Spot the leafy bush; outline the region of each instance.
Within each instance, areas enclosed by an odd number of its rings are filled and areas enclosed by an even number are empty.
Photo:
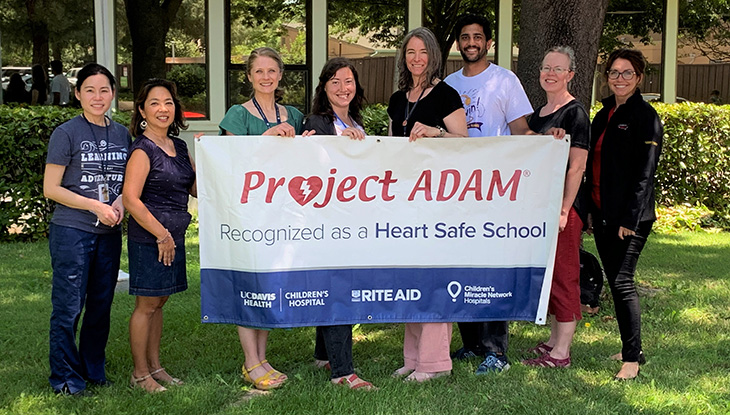
[[[202,66],[194,64],[187,64],[183,65],[175,65],[167,74],[167,79],[176,83],[178,94],[182,97],[192,97],[200,93],[205,93],[206,89],[206,74],[205,70]]]
[[[51,216],[54,203],[43,196],[43,178],[48,142],[53,131],[56,127],[81,113],[80,109],[49,106],[11,105],[0,106],[0,179],[0,241],[17,240],[34,240],[47,236]],[[129,114],[116,112],[113,116],[114,120],[124,125],[129,125]]]
[[[366,106],[362,111],[361,114],[363,118],[363,127],[368,135],[384,136],[388,136],[388,124],[389,120],[387,112],[387,105],[379,103]]]
[[[684,204],[666,207],[660,206],[657,209],[657,220],[653,229],[661,233],[670,233],[689,230],[690,231],[701,231],[706,230],[714,232],[724,229],[730,229],[730,217],[712,211],[704,206],[693,206]]]
[[[664,144],[657,174],[657,200],[661,205],[668,206],[684,204],[695,206],[703,205],[713,211],[726,211],[730,205],[730,106],[719,106],[700,103],[665,104],[653,104],[664,124]]]
[[[31,240],[46,236],[54,203],[43,197],[43,176],[48,142],[52,132],[57,126],[79,114],[79,110],[48,106],[0,106],[0,157],[3,161],[0,165],[0,241],[15,240]]]

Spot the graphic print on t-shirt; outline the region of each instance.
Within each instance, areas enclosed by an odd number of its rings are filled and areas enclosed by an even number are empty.
[[[467,129],[475,129],[481,133],[481,129],[483,122],[477,120],[483,118],[486,109],[481,104],[481,98],[479,96],[477,87],[464,92],[461,96],[466,113]],[[476,99],[471,98],[476,96]]]
[[[106,140],[100,140],[98,148],[95,141],[84,140],[80,142],[81,158],[81,181],[80,188],[86,191],[95,192],[98,200],[99,184],[108,183],[110,191],[117,196],[121,193],[125,168],[127,157],[127,150],[124,146],[113,143],[108,145]]]

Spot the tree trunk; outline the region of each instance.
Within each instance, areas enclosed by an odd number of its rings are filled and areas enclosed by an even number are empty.
[[[133,92],[135,96],[145,81],[151,78],[164,78],[166,73],[165,68],[166,51],[165,46],[165,39],[171,24],[174,20],[182,0],[164,0],[161,5],[158,1],[140,0],[125,0],[126,12],[132,43],[133,78],[132,82]]]
[[[539,68],[545,51],[554,46],[565,45],[574,48],[576,57],[576,72],[569,91],[589,109],[600,38],[609,0],[565,0],[558,2],[550,0],[531,0],[522,2],[521,9],[519,44],[520,52],[518,62],[517,73],[533,106],[537,108],[546,102],[545,94],[539,83]]]
[[[49,66],[49,32],[47,24],[42,19],[40,11],[36,11],[37,7],[42,8],[43,4],[38,4],[37,0],[25,0],[25,4],[27,10],[33,48],[32,63],[41,65],[46,70]]]

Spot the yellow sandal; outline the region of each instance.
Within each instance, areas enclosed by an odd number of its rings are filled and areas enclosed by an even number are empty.
[[[289,379],[287,375],[277,370],[272,367],[273,373],[273,377],[278,380],[285,381],[283,380]],[[269,362],[266,359],[260,362],[261,366]]]
[[[251,383],[257,389],[266,391],[277,388],[282,386],[284,382],[283,380],[279,380],[274,374],[275,370],[270,370],[265,374],[255,379],[250,376],[250,372],[261,366],[263,362],[261,362],[249,368],[245,368],[245,363],[242,367],[242,371],[243,375],[245,381]]]

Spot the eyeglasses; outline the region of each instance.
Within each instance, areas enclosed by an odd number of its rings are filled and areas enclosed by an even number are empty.
[[[551,71],[555,73],[556,75],[560,75],[571,71],[572,70],[560,67],[552,67],[545,65],[547,66],[542,66],[539,68],[540,72],[544,73],[548,73]]]
[[[616,79],[620,76],[625,80],[629,80],[633,79],[636,73],[635,71],[631,70],[626,70],[622,72],[620,72],[616,70],[609,70],[608,72],[607,70],[608,78],[611,79]]]

